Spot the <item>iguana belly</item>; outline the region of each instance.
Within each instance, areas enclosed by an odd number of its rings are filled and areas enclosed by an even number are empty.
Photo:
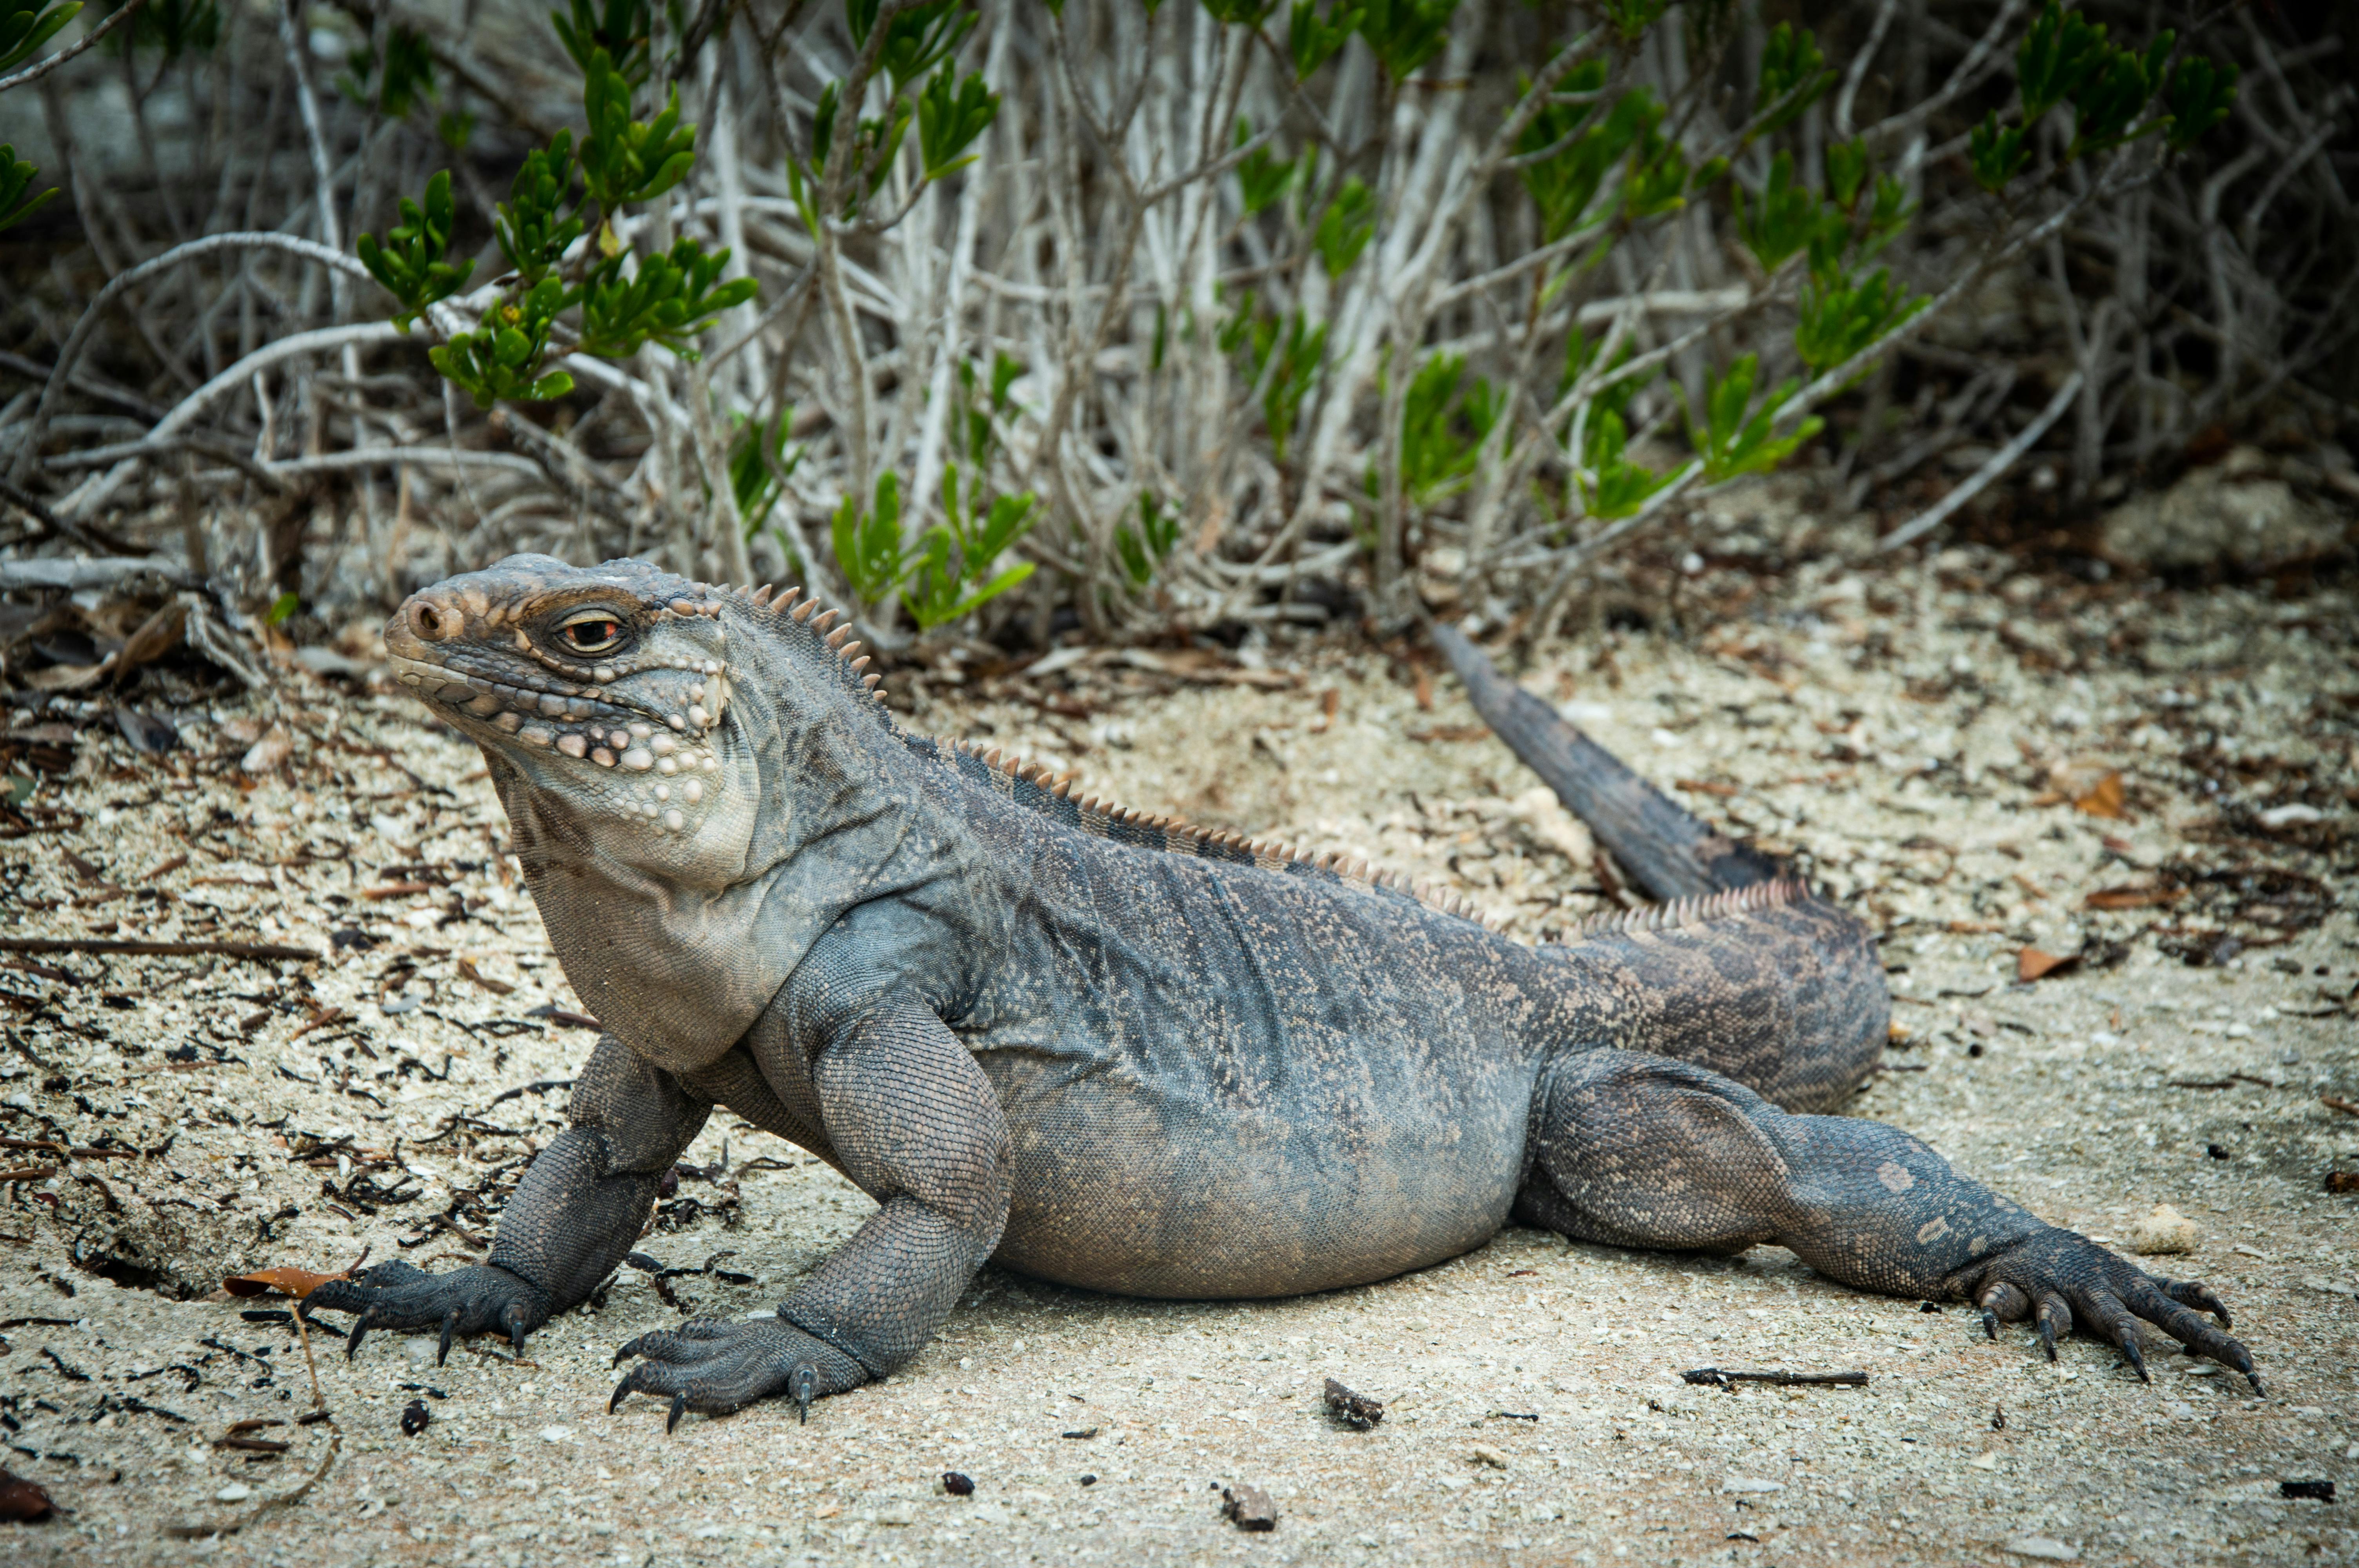
[[[1119,1070],[1068,1065],[1034,1053],[979,1054],[1006,1108],[1014,1167],[1011,1217],[994,1260],[1041,1278],[1115,1293],[1177,1298],[1261,1297],[1312,1292],[1369,1281],[1442,1260],[1483,1243],[1506,1222],[1520,1178],[1532,1078],[1530,1067],[1508,1058],[1405,1092],[1400,1079],[1356,1092],[1350,1074],[1297,1076],[1283,1094],[1264,1101],[1178,1096]]]

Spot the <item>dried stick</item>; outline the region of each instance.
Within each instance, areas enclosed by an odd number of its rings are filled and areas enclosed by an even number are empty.
[[[1875,547],[1879,553],[1902,547],[1935,529],[2010,469],[2069,408],[2085,383],[2082,372],[2077,369],[2069,375],[2047,405],[2020,433],[1984,462],[1970,478],[1951,490],[1940,502],[1879,540]]]

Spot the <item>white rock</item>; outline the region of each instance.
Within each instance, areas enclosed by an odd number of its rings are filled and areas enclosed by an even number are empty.
[[[255,1489],[240,1482],[233,1482],[220,1488],[215,1494],[215,1500],[224,1503],[236,1503],[247,1500],[255,1496]]]
[[[1766,1494],[1785,1490],[1783,1483],[1771,1480],[1733,1476],[1725,1481],[1722,1489],[1723,1494]]]
[[[2265,827],[2277,829],[2292,826],[2316,824],[2324,820],[2324,815],[2319,808],[2304,804],[2293,803],[2269,808],[2258,814],[2257,820]]]
[[[2009,1539],[2002,1543],[2003,1550],[2012,1554],[2046,1561],[2071,1562],[2079,1560],[2081,1554],[2077,1549],[2060,1541],[2039,1535],[2026,1535]]]
[[[550,1426],[541,1429],[539,1434],[543,1441],[553,1444],[571,1441],[574,1436],[572,1429],[562,1426]]]
[[[2198,1230],[2194,1223],[2169,1205],[2162,1204],[2130,1227],[2127,1238],[2133,1249],[2143,1256],[2191,1252],[2198,1238]]]

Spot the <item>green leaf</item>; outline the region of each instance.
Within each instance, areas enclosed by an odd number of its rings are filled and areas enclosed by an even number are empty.
[[[1969,160],[1976,182],[1986,190],[1996,194],[2020,172],[2030,157],[2024,126],[2000,126],[1995,111],[1987,114],[1984,122],[1971,129],[1969,140]]]
[[[588,194],[608,213],[625,204],[654,200],[684,178],[693,164],[694,125],[680,125],[678,90],[674,85],[664,110],[651,122],[636,122],[631,114],[632,83],[614,66],[603,49],[594,49],[585,71],[583,102],[588,128],[578,155],[582,177]]]
[[[1314,0],[1294,0],[1289,15],[1288,54],[1296,70],[1298,81],[1306,81],[1332,57],[1364,19],[1364,7],[1331,2],[1328,16],[1321,20]]]
[[[1243,203],[1248,216],[1256,215],[1280,199],[1293,177],[1296,160],[1277,158],[1266,146],[1245,156],[1236,167]],[[1244,146],[1253,139],[1249,122],[1241,115],[1236,123],[1235,146]]]
[[[1320,219],[1313,242],[1329,277],[1339,279],[1350,270],[1374,233],[1376,203],[1375,194],[1356,176],[1349,177]]]
[[[1740,238],[1765,271],[1774,272],[1795,254],[1832,238],[1838,245],[1848,229],[1842,213],[1823,206],[1817,193],[1795,180],[1794,157],[1783,149],[1775,155],[1757,202],[1747,204],[1741,186],[1731,192]]]
[[[1272,440],[1273,460],[1284,464],[1291,434],[1301,405],[1322,369],[1328,328],[1324,323],[1310,329],[1303,314],[1297,310],[1290,319],[1282,336],[1273,333],[1268,345],[1277,352],[1277,364],[1263,398],[1264,417]]]
[[[1473,473],[1480,448],[1505,404],[1479,376],[1462,398],[1465,362],[1462,355],[1435,354],[1412,377],[1405,401],[1400,443],[1402,491],[1413,503],[1428,504],[1462,489]]]
[[[1627,438],[1625,422],[1621,413],[1613,409],[1593,410],[1584,455],[1588,474],[1575,473],[1576,490],[1584,510],[1593,516],[1609,521],[1633,515],[1674,476],[1659,473],[1629,460],[1625,455]]]
[[[1701,427],[1690,416],[1690,439],[1703,460],[1705,481],[1715,484],[1745,473],[1767,471],[1822,429],[1824,421],[1815,416],[1805,418],[1793,435],[1778,440],[1770,435],[1777,412],[1792,395],[1799,384],[1791,378],[1769,393],[1756,409],[1754,406],[1755,384],[1758,371],[1758,355],[1747,354],[1734,362],[1725,375],[1709,386],[1706,397],[1706,418]]]
[[[1407,79],[1441,50],[1459,0],[1364,0],[1356,27],[1391,79],[1397,82]]]
[[[2170,119],[2169,145],[2176,150],[2184,150],[2230,114],[2237,91],[2238,69],[2234,64],[2218,65],[2204,57],[2192,57],[2181,62],[2173,74],[2167,95]]]
[[[5,73],[30,57],[79,14],[83,5],[78,1],[44,7],[37,4],[27,7],[21,0],[0,0],[0,73]]]
[[[274,627],[282,625],[300,610],[300,598],[296,592],[288,591],[281,594],[275,599],[265,617],[266,624]]]
[[[1927,307],[1929,298],[1910,296],[1906,289],[1893,283],[1887,269],[1879,269],[1865,280],[1814,276],[1799,297],[1795,343],[1799,359],[1816,373],[1842,364]]]
[[[16,159],[14,146],[0,143],[0,232],[4,232],[38,211],[60,194],[60,188],[54,187],[28,198],[25,193],[39,172],[32,163]]]
[[[1598,7],[1625,43],[1636,43],[1647,33],[1669,8],[1669,0],[1598,0]]]
[[[1847,142],[1829,142],[1824,156],[1825,189],[1835,206],[1848,210],[1854,205],[1870,165],[1865,139],[1863,135]]]
[[[2078,10],[2066,11],[2054,0],[2049,0],[2034,22],[2017,50],[2017,84],[2024,108],[2024,124],[2032,125],[2058,104],[2075,95],[2106,64],[2106,28],[2102,25],[2090,25]]]
[[[1622,95],[1600,120],[1595,103],[1549,102],[1536,116],[1517,144],[1519,157],[1550,154],[1519,171],[1526,188],[1539,211],[1545,243],[1611,218],[1625,193],[1619,185],[1601,202],[1598,195],[1617,162],[1635,147],[1643,149],[1665,114],[1662,105],[1648,88],[1640,87]],[[1607,72],[1604,60],[1586,61],[1570,74],[1554,97],[1593,95],[1601,91]],[[1659,199],[1659,189],[1649,186],[1648,199]]]
[[[1761,121],[1751,131],[1747,139],[1756,139],[1789,124],[1832,86],[1838,73],[1828,68],[1810,31],[1780,22],[1766,38],[1755,99],[1755,114]]]
[[[392,321],[402,332],[430,306],[456,293],[464,284],[475,265],[471,258],[454,265],[445,261],[455,213],[449,170],[441,170],[429,179],[423,208],[405,197],[397,202],[401,222],[389,230],[382,245],[369,233],[358,235],[354,252],[369,272],[398,302]]]
[[[568,200],[574,162],[571,132],[560,129],[547,148],[529,151],[511,183],[510,200],[498,206],[495,221],[495,236],[508,265],[530,285],[558,265],[567,250],[583,232],[579,202]]]
[[[865,602],[875,603],[885,599],[902,580],[910,566],[905,559],[900,535],[899,481],[890,471],[877,480],[875,508],[864,513],[855,495],[845,494],[832,520],[832,539],[839,565],[854,594]]]
[[[994,123],[1000,102],[999,95],[988,91],[980,73],[971,73],[960,81],[952,67],[946,64],[929,81],[919,100],[919,143],[926,178],[939,179],[970,159],[960,156]]]
[[[600,6],[588,0],[571,0],[570,14],[551,12],[551,24],[576,66],[587,74],[594,56],[603,51],[633,88],[644,83],[649,75],[652,10],[647,0],[607,0]]]
[[[582,351],[608,358],[626,358],[651,341],[692,362],[696,357],[694,336],[715,316],[752,298],[759,287],[751,277],[723,283],[719,278],[732,253],[726,249],[708,255],[695,239],[682,235],[669,252],[644,258],[627,274],[620,255],[593,269],[582,290]]]
[[[789,456],[786,443],[795,412],[792,404],[785,405],[766,429],[758,419],[740,419],[740,428],[730,449],[727,464],[733,495],[748,540],[759,531],[779,497],[780,479],[791,475],[805,455],[799,448]]]
[[[879,56],[896,94],[936,68],[956,50],[978,22],[973,11],[959,0],[930,0],[897,13],[887,24],[886,39]],[[856,49],[864,49],[881,6],[880,0],[846,0],[845,16]]]

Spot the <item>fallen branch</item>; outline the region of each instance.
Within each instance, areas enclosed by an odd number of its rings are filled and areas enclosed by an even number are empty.
[[[321,955],[310,949],[285,945],[221,941],[163,942],[85,938],[0,938],[0,951],[28,953],[73,953],[147,956],[222,956],[258,961],[285,959],[315,961]]]
[[[1688,1384],[1718,1386],[1734,1391],[1733,1385],[1743,1380],[1777,1386],[1845,1386],[1866,1387],[1869,1379],[1867,1372],[1856,1370],[1824,1373],[1801,1373],[1778,1370],[1769,1371],[1724,1370],[1717,1368],[1703,1368],[1681,1372],[1682,1380]]]

